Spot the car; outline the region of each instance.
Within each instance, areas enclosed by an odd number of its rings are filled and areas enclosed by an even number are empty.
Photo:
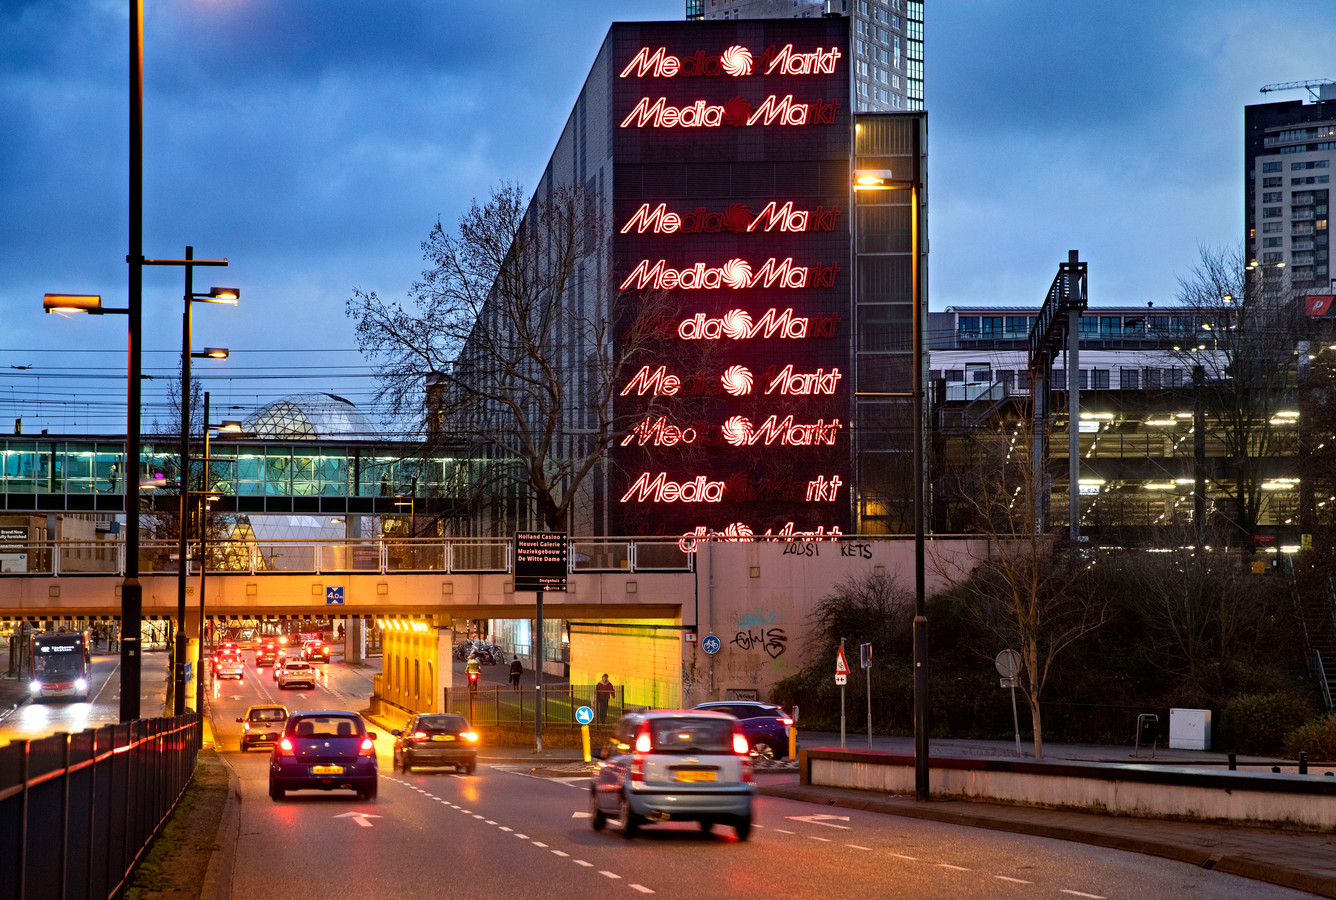
[[[325,642],[317,640],[309,640],[303,643],[301,651],[301,658],[312,662],[317,661],[328,663],[330,656],[330,648]]]
[[[630,839],[644,824],[679,820],[696,821],[705,832],[721,823],[731,825],[740,841],[746,841],[752,828],[753,770],[748,741],[737,718],[708,710],[656,710],[631,713],[620,718],[613,736],[599,755],[603,758],[590,781],[590,811],[593,830],[602,830],[610,818],[618,820],[623,837]]]
[[[273,639],[265,639],[258,644],[256,648],[256,669],[260,668],[266,665],[273,665],[280,652],[280,646],[277,640]]]
[[[240,746],[241,752],[246,752],[252,747],[266,744],[271,745],[276,743],[280,737],[289,714],[285,706],[273,704],[250,706],[243,717],[237,718],[237,722],[243,724]]]
[[[471,775],[475,772],[478,746],[478,736],[463,716],[454,714],[418,714],[409,719],[404,728],[394,730],[393,765],[405,773],[411,772],[415,766],[452,766]]]
[[[275,682],[279,682],[279,677],[288,660],[285,652],[280,651],[273,660],[271,672],[272,678]]]
[[[787,756],[789,744],[789,729],[795,722],[782,708],[770,704],[754,701],[717,701],[695,705],[694,709],[715,711],[732,715],[740,721],[753,753],[758,757],[768,759]]]
[[[244,679],[244,661],[239,651],[230,651],[222,650],[215,654],[212,661],[212,667],[213,677],[217,679],[229,678]]]
[[[274,802],[283,800],[287,791],[312,789],[325,791],[353,790],[362,801],[376,799],[378,787],[378,763],[375,749],[376,733],[367,730],[363,721],[356,712],[337,710],[296,711],[290,714],[279,739],[274,745],[269,764],[269,795]]]
[[[296,660],[286,662],[281,668],[276,668],[278,685],[279,689],[286,689],[299,685],[305,685],[314,690],[317,682],[317,670],[308,662]]]

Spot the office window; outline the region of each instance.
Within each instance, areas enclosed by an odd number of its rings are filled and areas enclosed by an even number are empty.
[[[1086,335],[1095,334],[1098,330],[1098,318],[1093,316],[1081,316],[1078,321],[1078,333]]]
[[[1279,187],[1283,186],[1284,177],[1271,177],[1263,178],[1263,188],[1274,187]]]
[[[980,328],[980,320],[978,316],[962,316],[958,318],[958,331],[963,335],[977,335]]]
[[[1263,173],[1279,172],[1283,171],[1283,162],[1265,162],[1262,166]]]
[[[1282,214],[1282,207],[1264,207],[1263,212],[1263,218],[1279,218]]]
[[[1283,201],[1283,191],[1273,191],[1271,192],[1264,192],[1262,196],[1262,203],[1278,203]]]
[[[1262,263],[1274,263],[1283,261],[1284,256],[1283,252],[1268,252],[1263,254]]]
[[[1110,370],[1097,368],[1090,371],[1093,377],[1093,389],[1098,390],[1108,390],[1110,387]]]
[[[1282,246],[1283,238],[1281,237],[1268,237],[1263,239],[1262,247],[1273,248]]]
[[[987,316],[982,318],[983,334],[987,336],[996,336],[1001,334],[1003,330],[1003,317],[997,316]]]
[[[962,383],[964,380],[964,374],[963,370],[947,370],[944,374],[946,383]]]
[[[1121,317],[1100,317],[1099,322],[1099,331],[1102,336],[1116,336],[1121,335],[1122,327],[1122,322]]]
[[[1283,230],[1283,223],[1279,222],[1273,222],[1271,223],[1264,223],[1262,230],[1264,234],[1271,233],[1281,233]]]
[[[1120,389],[1127,390],[1135,390],[1140,388],[1140,371],[1135,368],[1122,368],[1120,371]]]
[[[1008,333],[1024,333],[1028,332],[1028,318],[1024,316],[1007,316],[1005,319],[1005,328]]]

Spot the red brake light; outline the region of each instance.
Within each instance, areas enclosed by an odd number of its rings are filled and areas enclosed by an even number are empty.
[[[478,735],[470,731],[465,732],[461,732],[459,736],[466,741],[475,742],[478,740]]]
[[[632,756],[630,773],[632,781],[644,781],[644,761],[642,757],[636,756]]]
[[[634,748],[637,753],[644,753],[649,752],[652,748],[652,741],[648,722],[643,722],[640,726],[634,742]]]
[[[247,733],[250,729],[250,724],[247,720],[247,722],[243,722],[243,731]]]
[[[412,741],[422,741],[427,739],[427,735],[423,732],[419,731],[407,736],[407,740]]]
[[[739,731],[734,731],[733,736],[733,751],[737,754],[747,756],[750,750],[748,742],[744,734]]]
[[[374,742],[369,738],[365,738],[362,743],[359,752],[359,756],[375,756]]]
[[[741,769],[742,781],[749,784],[753,779],[753,764],[750,757],[744,756],[741,761]]]
[[[779,717],[780,721],[783,726],[788,727],[792,726],[794,722],[792,718],[785,716]]]
[[[281,740],[277,746],[279,755],[293,755],[293,746],[290,740],[286,737]]]

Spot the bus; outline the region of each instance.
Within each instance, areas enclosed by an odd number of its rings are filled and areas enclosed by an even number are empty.
[[[87,702],[90,689],[87,636],[84,632],[40,633],[33,636],[31,645],[32,677],[29,686],[33,701],[51,698],[77,698]]]

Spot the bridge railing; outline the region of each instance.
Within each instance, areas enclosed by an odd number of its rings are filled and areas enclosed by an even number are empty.
[[[205,561],[208,574],[242,574],[246,575],[351,573],[384,574],[428,572],[455,573],[511,573],[513,569],[512,541],[503,538],[411,539],[382,538],[357,540],[223,540],[206,544]],[[0,546],[0,579],[7,575],[47,576],[120,575],[125,574],[125,544],[118,540],[97,541],[41,541]],[[598,537],[571,539],[569,556],[571,572],[693,571],[694,555],[684,552],[675,539]],[[140,541],[140,571],[144,575],[173,575],[179,572],[178,544],[174,541]],[[199,548],[194,546],[188,564],[191,575],[200,573]]]

